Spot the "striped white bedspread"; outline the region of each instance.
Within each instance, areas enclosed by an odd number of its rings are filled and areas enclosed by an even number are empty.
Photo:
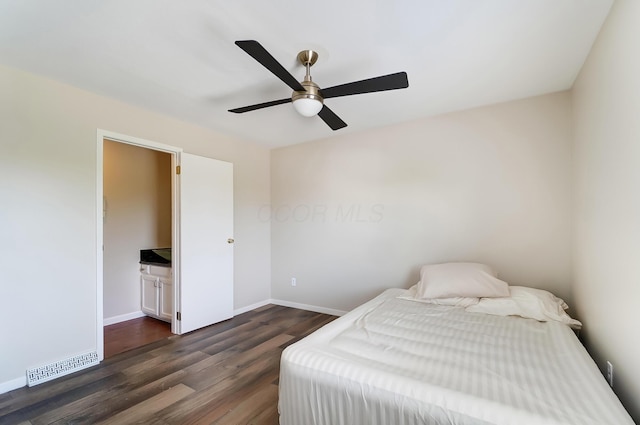
[[[398,299],[406,290],[391,289],[289,347],[282,353],[279,408],[281,425],[353,425],[484,424],[519,425],[536,424],[615,425],[634,424],[571,329],[559,322],[541,323],[534,320],[465,312],[462,308],[433,305]]]

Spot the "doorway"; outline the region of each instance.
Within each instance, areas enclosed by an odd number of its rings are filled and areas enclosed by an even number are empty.
[[[146,342],[152,342],[164,336],[167,330],[171,333],[173,287],[171,276],[171,263],[163,264],[161,268],[153,267],[164,279],[150,279],[151,275],[145,274],[147,266],[141,263],[141,250],[161,248],[170,254],[172,245],[172,219],[171,154],[161,151],[105,139],[103,145],[103,290],[105,357],[114,352],[139,346]],[[163,309],[160,316],[159,305],[169,307]],[[149,318],[144,318],[144,313],[150,314]],[[156,305],[163,297],[162,304]],[[161,322],[159,318],[170,323]]]
[[[170,188],[169,235],[164,224],[160,237],[163,241],[171,244],[173,256],[179,253],[179,245],[174,243],[179,235],[177,217],[178,212],[176,204],[177,194],[177,179],[174,171],[179,162],[179,156],[182,149],[146,140],[98,129],[97,134],[97,220],[96,224],[97,232],[97,304],[96,343],[98,355],[100,361],[104,360],[104,324],[111,325],[117,322],[136,319],[142,316],[139,302],[136,307],[129,306],[129,313],[115,314],[115,321],[105,322],[105,303],[112,302],[105,299],[104,275],[105,271],[104,255],[105,247],[105,220],[109,220],[110,208],[110,201],[105,195],[104,188],[105,166],[105,143],[112,143],[120,147],[143,149],[139,152],[158,154],[168,155],[170,166],[169,171]],[[127,276],[121,277],[127,281],[118,283],[127,294],[128,303],[132,297],[139,301],[139,296],[135,298],[135,294],[140,294],[140,271],[137,257],[135,252],[148,247],[145,246],[127,248],[126,261],[130,265],[125,265]],[[178,277],[174,277],[173,292],[174,296],[172,301],[174,313],[178,301],[179,287],[180,283]],[[134,207],[139,200],[135,196],[136,192],[129,194],[123,194],[125,199],[128,195]],[[175,317],[171,321],[171,333],[179,333],[176,322]],[[127,190],[127,182],[122,182],[123,192]],[[159,233],[147,229],[143,233],[147,234]],[[126,232],[126,223],[119,231]],[[115,290],[111,292],[110,296],[119,291]],[[115,313],[107,311],[109,316]],[[167,223],[165,218],[162,222]]]
[[[171,159],[171,267],[172,271],[171,330],[173,334],[182,334],[233,317],[233,220],[233,163],[181,152],[181,148],[98,129],[97,133],[96,194],[96,251],[97,255],[96,298],[96,349],[99,361],[104,360],[104,284],[103,280],[104,266],[103,259],[104,243],[103,160],[105,140],[141,147],[169,154]]]

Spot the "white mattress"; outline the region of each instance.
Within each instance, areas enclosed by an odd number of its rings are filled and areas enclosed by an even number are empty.
[[[536,424],[615,425],[634,424],[571,329],[557,322],[540,323],[535,320],[465,312],[463,308],[431,305],[396,298],[407,293],[404,289],[391,289],[284,350],[281,362],[279,411],[281,425],[345,425],[490,424],[519,425]]]

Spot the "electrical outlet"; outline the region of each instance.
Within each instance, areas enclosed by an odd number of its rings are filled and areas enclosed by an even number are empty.
[[[291,279],[291,286],[293,287],[297,286],[297,281],[295,277],[294,277],[292,278]]]
[[[607,361],[607,380],[611,388],[612,386],[613,388],[613,366],[611,362]]]

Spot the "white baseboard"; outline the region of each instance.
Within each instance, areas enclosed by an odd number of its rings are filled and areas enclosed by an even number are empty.
[[[138,311],[134,312],[121,315],[111,317],[103,319],[103,325],[105,326],[114,324],[138,318],[145,316],[145,314],[141,311]]]
[[[293,302],[274,299],[269,300],[270,303],[282,306],[300,309],[309,311],[331,315],[337,316],[341,316],[347,313],[346,311],[339,310],[317,306],[299,303]]]
[[[26,376],[18,378],[12,380],[0,383],[0,394],[2,394],[16,389],[21,388],[27,385],[27,381]]]
[[[243,307],[234,310],[234,316],[253,310],[266,305],[271,304],[294,308],[326,314],[338,316],[342,316],[348,312],[344,311],[317,306],[274,299],[268,299]]]
[[[264,300],[244,307],[242,307],[234,310],[234,316],[237,315],[256,309],[265,305],[269,304],[271,300]]]

